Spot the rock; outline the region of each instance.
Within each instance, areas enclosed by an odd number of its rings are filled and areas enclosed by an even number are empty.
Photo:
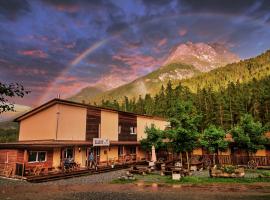
[[[173,173],[172,175],[172,179],[175,180],[180,180],[181,176],[180,173]]]
[[[192,171],[197,171],[197,166],[191,166],[190,169]]]

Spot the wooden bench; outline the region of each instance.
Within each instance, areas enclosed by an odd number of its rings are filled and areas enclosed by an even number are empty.
[[[3,170],[0,171],[0,174],[6,177],[11,177],[11,176],[13,172],[13,168],[9,166],[5,166]]]

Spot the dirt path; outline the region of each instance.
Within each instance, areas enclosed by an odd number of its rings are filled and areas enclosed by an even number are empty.
[[[18,199],[22,200],[31,199],[66,199],[100,199],[104,200],[109,199],[141,199],[145,200],[152,199],[156,200],[163,199],[185,199],[189,200],[201,199],[205,199],[209,200],[213,199],[243,199],[247,200],[252,199],[252,200],[259,199],[270,199],[270,184],[261,183],[259,184],[217,184],[198,186],[181,185],[167,186],[160,186],[156,184],[149,185],[137,184],[83,184],[51,185],[37,184],[15,185],[1,185],[0,188],[1,193],[0,195],[0,199],[16,200]]]

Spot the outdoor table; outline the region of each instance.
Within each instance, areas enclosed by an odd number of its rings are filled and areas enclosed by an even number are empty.
[[[67,171],[73,170],[76,165],[77,165],[76,162],[73,161],[69,162],[71,161],[67,161],[65,162],[64,163],[64,170]]]

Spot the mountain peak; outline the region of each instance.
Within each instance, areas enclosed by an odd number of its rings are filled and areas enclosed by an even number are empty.
[[[223,66],[230,63],[236,62],[240,60],[238,56],[232,52],[222,44],[218,43],[211,43],[209,44],[200,42],[198,43],[186,42],[188,43],[183,43],[176,46],[172,49],[163,65],[164,66],[174,63],[181,63],[185,64],[192,65],[198,70],[204,72],[209,71],[215,68]]]

